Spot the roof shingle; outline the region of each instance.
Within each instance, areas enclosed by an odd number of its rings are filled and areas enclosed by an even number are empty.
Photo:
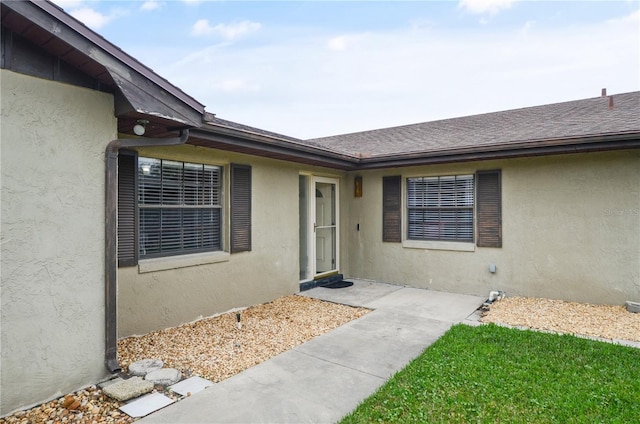
[[[422,153],[478,147],[501,146],[518,143],[531,143],[554,140],[603,136],[615,134],[640,133],[640,91],[615,95],[476,115],[414,124],[306,140],[309,145],[328,149],[345,154],[363,158],[369,158],[415,153]],[[610,97],[613,97],[613,108],[609,107]]]

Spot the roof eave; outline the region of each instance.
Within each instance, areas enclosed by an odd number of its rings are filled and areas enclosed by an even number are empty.
[[[353,170],[357,168],[358,158],[338,153],[325,149],[316,148],[308,145],[295,143],[291,141],[221,126],[206,124],[202,127],[191,131],[189,144],[266,157],[343,170]]]
[[[120,111],[116,110],[116,116],[135,114],[161,118],[175,122],[177,126],[200,126],[204,112],[204,106],[136,60],[49,1],[2,1],[3,5],[27,19],[33,24],[67,44],[107,70],[115,82],[126,103]]]
[[[374,169],[450,163],[485,160],[551,155],[640,148],[640,132],[625,133],[584,137],[572,137],[549,140],[542,140],[482,146],[426,152],[420,152],[361,158],[358,164],[358,169]]]

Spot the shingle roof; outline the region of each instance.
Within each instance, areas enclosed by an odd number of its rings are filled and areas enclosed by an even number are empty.
[[[229,128],[235,129],[243,132],[256,134],[276,139],[287,141],[294,143],[300,143],[304,144],[304,141],[296,138],[273,132],[231,121],[219,118],[212,114],[207,114],[205,120],[207,124]]]
[[[307,140],[305,142],[312,146],[321,147],[345,154],[363,158],[371,158],[405,154],[433,152],[477,147],[506,146],[510,144],[592,137],[630,133],[640,133],[640,91],[609,96],[518,109],[374,130]],[[610,97],[613,97],[613,108],[609,107]]]

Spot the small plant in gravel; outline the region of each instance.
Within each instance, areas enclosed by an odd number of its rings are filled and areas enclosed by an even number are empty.
[[[398,373],[354,411],[343,419],[342,423],[399,422],[421,422],[485,423],[490,422],[517,423],[527,422],[544,423],[568,422],[577,423],[612,422],[623,423],[638,422],[638,411],[640,407],[640,380],[638,376],[640,349],[584,339],[571,336],[516,330],[490,325],[475,327],[457,325],[406,367]]]

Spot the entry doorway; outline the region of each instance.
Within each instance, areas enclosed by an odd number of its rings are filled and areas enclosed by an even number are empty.
[[[339,217],[338,192],[339,188],[337,179],[305,175],[301,175],[299,182],[300,240],[300,281],[313,279],[335,272],[339,269]]]

